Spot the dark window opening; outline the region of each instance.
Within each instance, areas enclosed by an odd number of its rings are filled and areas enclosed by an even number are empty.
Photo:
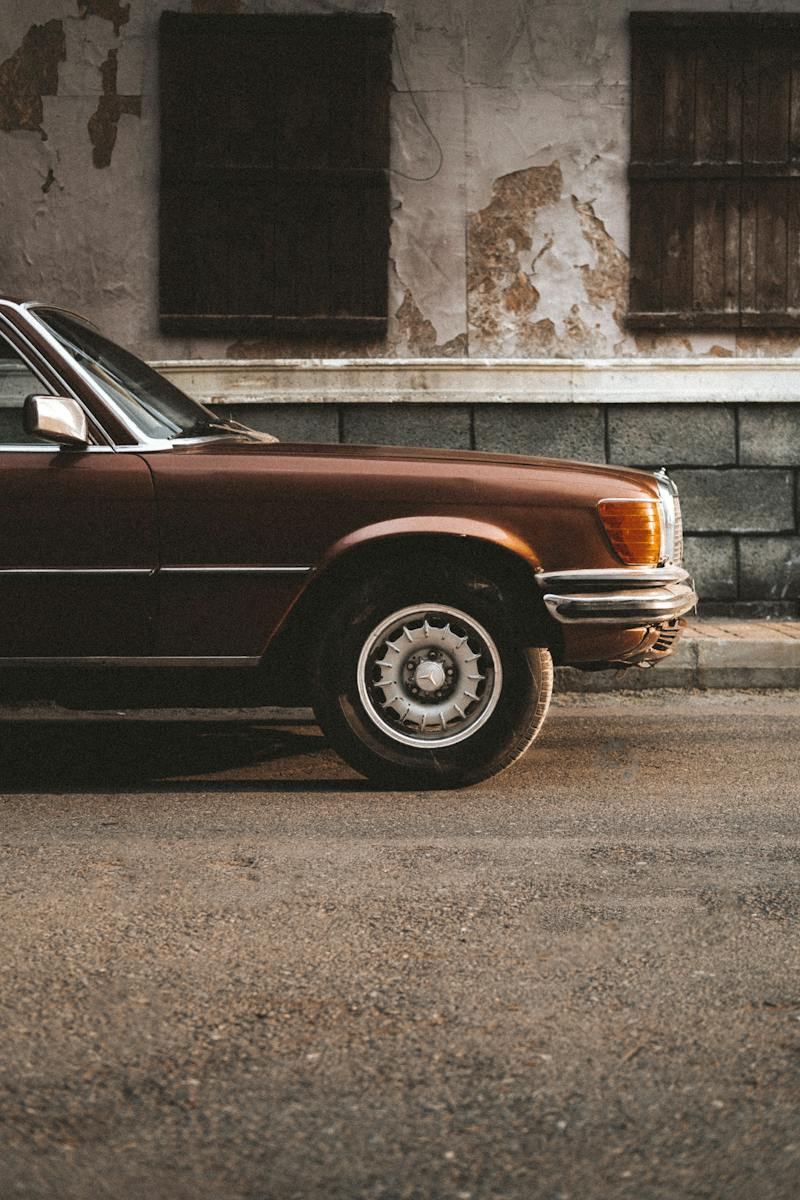
[[[631,15],[632,103],[630,181],[631,282],[629,324],[636,329],[713,329],[800,328],[800,14],[636,13]]]
[[[391,74],[392,17],[382,14],[286,15],[212,15],[163,13],[160,25],[161,171],[160,194],[160,326],[171,334],[316,333],[379,337],[386,333],[389,239],[389,97]]]

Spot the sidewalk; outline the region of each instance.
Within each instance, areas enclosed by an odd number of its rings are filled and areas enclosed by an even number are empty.
[[[731,619],[694,619],[690,622],[675,652],[656,667],[615,672],[584,673],[571,668],[562,668],[556,671],[556,691],[601,691],[664,688],[800,688],[800,620],[766,621]]]

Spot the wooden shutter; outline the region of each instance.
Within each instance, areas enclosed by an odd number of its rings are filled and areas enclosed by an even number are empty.
[[[630,326],[654,329],[732,329],[800,327],[800,14],[631,14],[632,82],[631,160],[629,170],[631,218],[631,263]]]
[[[391,61],[392,18],[385,15],[211,15],[163,13],[160,24],[161,171],[160,196],[160,325],[166,333],[236,334],[246,332],[329,333],[382,335],[386,329],[389,255],[388,114]]]

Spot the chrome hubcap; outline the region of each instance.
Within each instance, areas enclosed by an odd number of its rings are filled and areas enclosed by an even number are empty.
[[[426,693],[435,692],[444,686],[446,679],[446,672],[440,662],[427,660],[420,663],[414,674],[414,681],[417,687]]]
[[[358,663],[358,691],[366,713],[378,729],[404,744],[434,748],[456,743],[472,735],[488,719],[499,698],[502,681],[502,670],[496,644],[478,621],[459,610],[437,604],[404,608],[380,623],[366,639]]]

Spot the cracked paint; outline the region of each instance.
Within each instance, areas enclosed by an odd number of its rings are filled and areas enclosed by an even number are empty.
[[[31,25],[19,48],[0,65],[0,129],[7,131],[20,130],[39,132],[43,141],[48,139],[43,127],[43,96],[55,96],[58,90],[58,64],[66,59],[66,44],[62,21],[54,19],[42,25]]]
[[[578,304],[573,304],[564,320],[564,327],[567,338],[572,342],[579,345],[587,341],[591,334],[591,330],[582,317]]]
[[[470,349],[485,353],[564,356],[599,353],[612,331],[619,338],[627,306],[628,262],[589,200],[582,200],[565,190],[562,163],[558,160],[502,176],[492,184],[490,203],[469,217],[468,266]],[[588,243],[594,260],[582,263],[579,256]]]
[[[112,22],[114,37],[119,37],[121,27],[129,21],[130,13],[130,3],[123,5],[117,0],[77,0],[78,13],[81,19],[93,16]]]
[[[634,335],[634,342],[636,350],[643,355],[649,357],[658,357],[684,353],[688,355],[692,353],[692,342],[689,336],[683,335],[677,337],[654,332],[636,331]]]
[[[458,357],[466,354],[467,336],[464,332],[439,346],[437,332],[432,322],[424,317],[413,297],[411,290],[406,287],[402,302],[395,314],[398,336],[404,341],[412,354],[428,357]]]
[[[540,332],[529,318],[538,306],[540,293],[529,278],[535,262],[528,263],[529,271],[525,270],[523,255],[533,249],[533,225],[541,210],[557,202],[561,194],[563,178],[560,165],[557,161],[547,166],[533,167],[513,172],[496,180],[492,187],[492,196],[487,206],[469,216],[467,235],[467,278],[470,336],[475,334],[486,348],[496,346],[501,340],[502,311],[513,314],[519,337],[539,340]]]
[[[587,299],[596,306],[601,307],[610,300],[613,304],[613,318],[624,334],[624,320],[628,305],[629,270],[627,258],[617,246],[608,232],[604,223],[596,214],[592,202],[581,202],[573,195],[571,199],[574,207],[580,218],[584,238],[596,253],[595,265],[581,264],[580,270]]]
[[[93,162],[96,169],[110,166],[113,150],[116,142],[118,123],[122,115],[141,116],[141,96],[122,96],[117,93],[118,54],[117,48],[112,48],[100,68],[103,93],[99,100],[97,108],[90,118],[88,124],[88,131],[93,150]]]
[[[737,356],[776,356],[780,357],[794,355],[798,350],[798,336],[787,331],[758,331],[738,334],[736,340],[736,350]]]

